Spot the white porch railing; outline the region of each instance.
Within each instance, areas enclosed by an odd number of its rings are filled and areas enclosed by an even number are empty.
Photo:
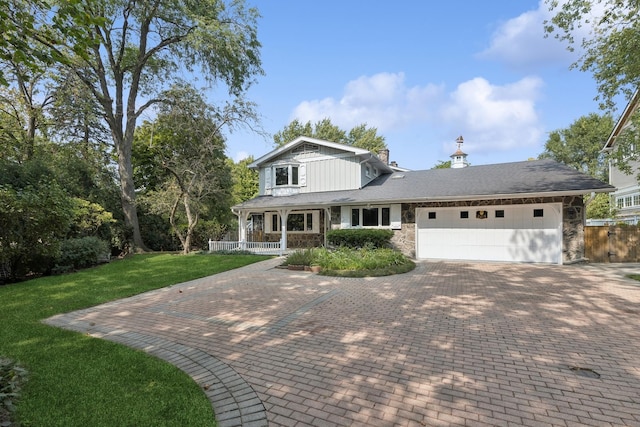
[[[282,255],[281,242],[253,242],[231,241],[217,241],[209,240],[209,252],[224,251],[246,250],[247,251],[258,254],[273,255]]]

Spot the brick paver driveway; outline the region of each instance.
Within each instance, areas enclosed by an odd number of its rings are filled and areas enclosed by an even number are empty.
[[[142,348],[179,366],[198,381],[212,400],[219,426],[242,425],[365,425],[369,426],[422,425],[640,425],[640,287],[622,279],[613,278],[588,267],[438,262],[421,263],[412,273],[375,279],[339,279],[272,268],[281,261],[271,260],[233,271],[50,319],[50,323]]]

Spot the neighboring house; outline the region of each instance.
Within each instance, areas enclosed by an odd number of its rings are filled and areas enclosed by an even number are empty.
[[[640,172],[640,161],[634,160],[629,160],[629,165],[633,173],[627,174],[618,168],[615,161],[609,160],[609,182],[612,186],[616,187],[616,191],[612,193],[611,198],[613,205],[617,211],[616,219],[625,222],[632,224],[637,224],[640,219],[640,187],[638,180],[637,173]],[[607,140],[603,149],[606,152],[613,152],[617,147],[617,140],[624,131],[631,126],[631,118],[640,105],[640,91],[636,91],[624,111]],[[632,147],[632,149],[638,149],[639,147]]]
[[[258,197],[233,207],[233,211],[239,218],[241,241],[247,240],[248,223],[253,224],[253,230],[262,230],[261,237],[264,241],[281,242],[283,247],[296,248],[326,245],[326,230],[345,228],[380,228],[394,230],[392,243],[407,255],[420,259],[442,259],[564,263],[580,261],[584,258],[584,214],[583,195],[593,192],[609,192],[615,190],[611,186],[552,160],[531,161],[466,167],[466,155],[460,150],[461,138],[451,161],[457,168],[410,171],[388,163],[388,150],[377,155],[359,148],[306,137],[301,137],[257,159],[250,167],[259,170],[260,188]]]

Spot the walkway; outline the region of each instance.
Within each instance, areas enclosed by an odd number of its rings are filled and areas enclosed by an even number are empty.
[[[219,426],[447,426],[454,425],[501,426],[640,425],[640,285],[590,266],[563,266],[437,262],[422,263],[410,274],[371,279],[339,279],[273,268],[281,261],[271,260],[229,272],[49,319],[49,323],[142,349],[179,366],[201,385],[213,403]]]

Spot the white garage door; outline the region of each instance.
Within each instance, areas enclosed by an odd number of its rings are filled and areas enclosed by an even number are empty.
[[[521,262],[562,263],[562,223],[561,204],[536,204],[530,205],[442,208],[416,208],[416,244],[417,258],[424,259],[477,260]]]

